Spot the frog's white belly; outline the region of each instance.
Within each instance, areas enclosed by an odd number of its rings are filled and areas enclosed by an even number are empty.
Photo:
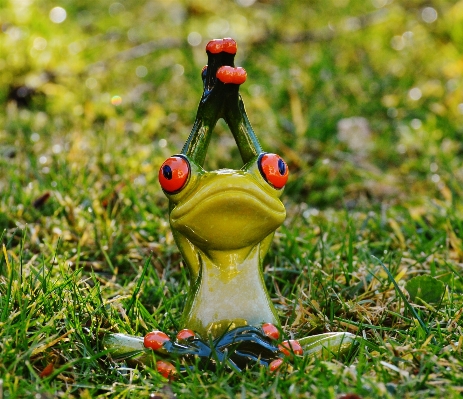
[[[279,324],[276,315],[265,288],[262,274],[259,269],[259,253],[257,245],[242,263],[223,266],[214,265],[207,257],[202,259],[202,273],[200,285],[197,289],[197,293],[191,307],[187,324],[202,333],[210,331],[214,334],[211,328],[215,325],[227,328],[227,323],[231,328],[244,324],[257,326],[265,322]]]

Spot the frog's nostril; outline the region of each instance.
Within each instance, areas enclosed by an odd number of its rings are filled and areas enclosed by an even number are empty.
[[[170,180],[172,179],[172,170],[170,166],[168,165],[164,165],[162,169],[163,176],[167,179]]]
[[[280,158],[278,161],[278,170],[281,175],[284,175],[286,172],[286,165],[284,161]]]

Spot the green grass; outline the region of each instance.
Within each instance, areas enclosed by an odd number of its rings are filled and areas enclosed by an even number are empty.
[[[0,398],[95,398],[182,397],[233,398],[340,398],[349,392],[364,398],[460,398],[463,391],[463,134],[462,3],[443,0],[432,3],[437,19],[423,2],[359,2],[334,0],[328,2],[259,1],[247,8],[231,2],[122,2],[13,2],[0,6],[0,238]],[[112,363],[100,342],[106,332],[122,332],[141,336],[154,329],[175,333],[189,281],[168,225],[167,202],[157,182],[157,171],[164,159],[180,150],[190,130],[201,91],[199,73],[206,60],[204,45],[213,37],[233,36],[238,42],[237,64],[246,67],[248,79],[241,89],[250,119],[265,149],[283,155],[292,172],[283,198],[289,217],[278,231],[265,262],[266,284],[279,310],[285,333],[297,337],[328,331],[349,331],[364,338],[357,351],[342,359],[296,359],[291,370],[271,376],[266,369],[252,368],[239,375],[220,368],[217,372],[192,372],[169,383],[150,368]],[[207,168],[240,167],[238,152],[225,125],[219,123],[206,162]],[[415,276],[429,275],[445,283],[446,290],[439,304],[411,300],[404,286]],[[339,120],[363,116],[361,147],[356,144],[352,127],[342,134]],[[67,19],[59,25],[49,21],[49,11],[58,4],[67,10]],[[196,47],[187,43],[190,32],[199,32],[203,41]],[[49,364],[55,365],[50,375],[40,376]]]

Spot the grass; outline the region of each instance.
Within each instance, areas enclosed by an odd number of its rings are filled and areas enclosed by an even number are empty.
[[[0,398],[186,397],[239,398],[341,398],[350,393],[363,398],[460,398],[463,391],[463,190],[462,135],[463,109],[461,55],[463,3],[442,0],[432,5],[416,2],[335,2],[257,2],[246,8],[239,3],[167,2],[144,3],[64,2],[14,2],[0,6],[0,75],[0,209]],[[283,155],[292,173],[283,198],[289,215],[277,233],[265,262],[266,284],[279,311],[286,335],[297,337],[328,331],[349,331],[365,338],[356,352],[344,359],[295,359],[292,370],[273,375],[257,367],[238,375],[224,370],[187,374],[170,383],[148,367],[133,368],[110,361],[99,338],[108,331],[143,335],[156,328],[174,334],[189,281],[168,225],[167,203],[157,182],[157,170],[166,157],[179,151],[191,127],[202,87],[198,74],[206,60],[203,46],[212,37],[234,36],[238,42],[237,64],[245,66],[249,77],[241,90],[251,121],[264,148]],[[207,168],[240,167],[236,149],[224,124],[219,124],[206,161]],[[405,287],[415,276],[429,275],[445,283],[446,291],[438,304],[411,299]],[[67,19],[59,24],[51,22],[48,12],[58,4],[66,9]],[[201,44],[193,45],[200,33]]]

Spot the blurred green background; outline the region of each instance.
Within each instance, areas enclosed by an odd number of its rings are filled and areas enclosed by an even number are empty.
[[[200,70],[207,60],[204,47],[211,38],[234,37],[239,44],[236,64],[248,70],[248,81],[240,88],[252,124],[266,151],[278,152],[287,160],[292,172],[286,195],[289,201],[308,203],[308,207],[353,207],[427,197],[449,200],[462,183],[463,83],[463,2],[447,1],[301,1],[243,0],[219,2],[203,1],[48,1],[10,0],[0,8],[0,144],[1,190],[6,190],[11,174],[24,176],[15,183],[23,196],[20,202],[30,203],[46,189],[78,196],[89,180],[97,185],[105,182],[93,176],[101,176],[113,185],[121,181],[141,187],[151,186],[153,199],[163,201],[156,179],[157,169],[166,157],[180,150],[192,126],[201,90]],[[242,166],[232,138],[223,122],[217,128],[205,166],[210,169]]]

